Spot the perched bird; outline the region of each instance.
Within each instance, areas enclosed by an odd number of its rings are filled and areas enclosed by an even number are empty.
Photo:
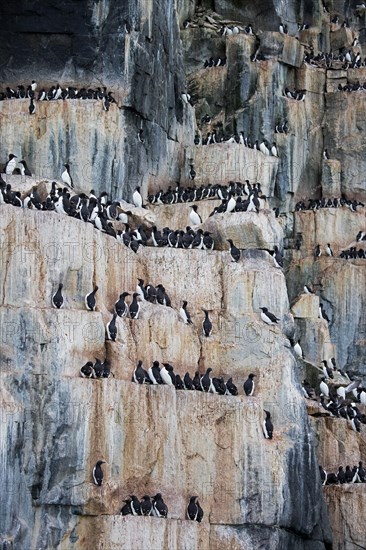
[[[89,360],[86,364],[81,367],[80,372],[81,377],[86,378],[93,378],[95,377],[95,373],[93,367],[93,363],[90,361]]]
[[[333,256],[333,252],[329,243],[327,243],[326,247],[325,251],[326,249],[326,254],[329,256]]]
[[[12,175],[15,169],[17,162],[15,159],[17,158],[17,156],[13,154],[9,154],[9,159],[6,163],[4,167],[4,173],[8,175]]]
[[[159,363],[158,361],[153,361],[153,366],[148,369],[147,373],[150,380],[153,385],[163,384],[164,383],[161,377]]]
[[[175,375],[173,371],[173,367],[169,364],[167,363],[163,363],[163,366],[160,371],[161,378],[164,384],[172,386],[175,386]]]
[[[209,392],[211,388],[212,384],[212,380],[210,376],[210,372],[212,372],[212,368],[207,368],[206,373],[202,376],[200,380],[201,390],[205,392]]]
[[[179,314],[181,318],[185,324],[192,324],[192,321],[189,313],[187,309],[187,301],[183,301],[182,307],[180,309]]]
[[[275,266],[279,268],[283,268],[283,257],[276,244],[273,251],[269,251],[274,261]]]
[[[168,509],[160,493],[159,493],[153,497],[153,508],[156,516],[159,517],[167,518],[168,513]]]
[[[133,295],[133,299],[129,307],[130,318],[133,319],[138,319],[140,308],[140,304],[139,304],[137,299],[139,295],[138,293],[134,293]]]
[[[153,506],[151,502],[150,496],[146,495],[145,494],[142,498],[140,505],[141,513],[141,515],[145,516],[149,516],[152,514],[152,510]]]
[[[232,239],[227,239],[230,245],[230,251],[231,257],[233,262],[238,262],[240,258],[241,253],[239,249],[234,245]]]
[[[196,176],[196,171],[194,170],[194,166],[192,163],[190,166],[189,176],[191,180],[194,180]]]
[[[190,520],[201,522],[203,518],[203,511],[198,501],[198,496],[192,496],[188,505],[187,511],[187,515]]]
[[[131,499],[129,498],[123,501],[125,504],[121,509],[121,510],[120,514],[124,516],[128,515],[132,515],[131,503]]]
[[[119,296],[119,300],[115,302],[114,309],[115,311],[118,316],[123,318],[127,316],[127,312],[128,308],[126,303],[125,302],[125,298],[130,295],[128,292],[124,292]]]
[[[63,308],[64,304],[64,299],[62,293],[63,284],[61,283],[60,283],[56,292],[52,297],[52,304],[55,308],[59,309]]]
[[[232,381],[232,377],[231,377],[227,380],[226,385],[226,395],[230,395],[237,396],[238,394],[238,390],[236,386]]]
[[[30,98],[30,103],[28,108],[29,112],[30,115],[34,114],[36,110],[36,106],[35,106],[33,98]]]
[[[319,471],[321,480],[323,487],[326,484],[327,480],[327,473],[320,464],[319,467]]]
[[[269,310],[265,307],[261,307],[261,318],[265,323],[270,325],[277,324],[279,320],[275,315],[268,311]]]
[[[266,417],[264,421],[263,422],[263,433],[265,438],[268,439],[272,439],[273,433],[273,425],[271,419],[271,415],[269,411],[264,410]]]
[[[117,313],[114,313],[112,318],[110,322],[106,324],[106,330],[108,338],[108,340],[115,341],[116,341],[117,335],[117,328],[116,323]]]
[[[271,153],[273,156],[278,157],[278,152],[277,147],[275,142],[273,142],[271,149]]]
[[[197,207],[196,205],[192,205],[191,208],[192,209],[189,215],[189,219],[192,225],[198,225],[202,223],[202,220],[200,216],[197,211]]]
[[[143,201],[142,196],[140,192],[140,187],[136,187],[132,197],[133,203],[136,206],[134,207],[142,208],[143,206]]]
[[[95,286],[94,290],[90,293],[85,296],[85,304],[86,308],[90,311],[95,311],[96,305],[96,300],[95,295],[98,290],[98,286]]]
[[[141,514],[140,502],[139,501],[135,495],[130,495],[131,501],[130,505],[132,513],[132,515],[136,516]]]
[[[321,380],[319,387],[320,389],[321,394],[322,394],[328,398],[329,398],[329,388],[326,382],[325,381],[325,377],[322,377]]]
[[[101,466],[103,464],[107,462],[103,460],[99,460],[94,467],[92,472],[93,476],[94,483],[99,486],[101,486],[103,481],[103,472]]]
[[[64,183],[68,186],[72,188],[74,188],[73,180],[70,173],[70,168],[69,164],[64,164],[65,169],[62,173],[61,178]]]
[[[322,253],[322,251],[320,246],[319,243],[316,247],[315,252],[315,257],[320,257]]]
[[[243,388],[246,396],[252,396],[254,392],[255,387],[254,378],[257,375],[250,373],[252,374],[249,374],[248,378],[243,385]]]
[[[203,336],[207,337],[211,336],[212,332],[212,322],[210,321],[208,311],[202,308],[202,310],[205,314],[205,318],[202,323],[203,335]]]
[[[300,339],[296,342],[292,339],[290,339],[290,341],[294,351],[298,357],[303,358],[303,352],[300,343]]]
[[[28,167],[28,166],[25,160],[22,160],[18,163],[21,165],[20,170],[22,176],[32,176],[32,174]]]
[[[322,303],[320,303],[319,308],[319,317],[324,320],[328,322],[329,324],[329,318],[326,313],[324,309],[324,307]]]
[[[133,373],[132,377],[132,381],[138,384],[143,384],[146,382],[147,376],[147,372],[143,369],[141,360],[139,360],[137,365]]]

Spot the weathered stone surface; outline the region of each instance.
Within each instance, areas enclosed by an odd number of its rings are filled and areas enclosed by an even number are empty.
[[[0,161],[3,165],[10,151],[26,159],[36,178],[6,177],[14,188],[28,193],[35,181],[44,180],[40,189],[43,198],[50,181],[59,179],[64,162],[70,161],[77,191],[106,190],[115,198],[130,200],[134,187],[140,183],[143,196],[176,183],[188,185],[189,162],[194,162],[197,175],[194,185],[247,179],[261,182],[269,208],[258,215],[230,215],[207,219],[217,200],[197,203],[205,224],[214,230],[218,251],[140,249],[137,255],[84,223],[55,214],[0,207],[1,432],[0,458],[3,470],[0,498],[0,546],[14,549],[82,548],[251,549],[326,550],[332,537],[322,494],[324,490],[332,526],[334,549],[363,547],[364,486],[320,488],[317,461],[330,469],[365,458],[365,435],[353,433],[348,421],[306,417],[321,409],[305,403],[298,381],[306,377],[318,392],[321,359],[335,357],[339,366],[365,381],[365,260],[314,259],[314,246],[330,242],[335,253],[354,245],[358,230],[366,231],[364,208],[355,213],[344,208],[292,214],[297,200],[340,194],[365,201],[365,94],[337,92],[338,83],[366,81],[366,68],[341,70],[342,62],[327,70],[301,64],[305,44],[314,46],[314,53],[348,46],[358,35],[364,57],[364,20],[342,0],[334,0],[330,11],[349,21],[351,30],[330,23],[321,4],[263,2],[260,7],[237,0],[114,3],[110,2],[22,2],[0,6],[0,71],[3,87],[37,80],[39,89],[53,84],[109,87],[118,101],[105,114],[99,101],[36,102],[36,115],[28,116],[28,100],[0,101]],[[233,377],[240,391],[238,398],[175,391],[167,387],[139,387],[129,381],[138,358],[147,366],[154,359],[171,362],[179,374],[213,367],[215,376]],[[118,319],[118,341],[105,342],[105,324],[111,317],[114,301],[122,290],[134,292],[137,276],[155,284],[163,283],[172,299],[172,308],[142,303],[140,320]],[[123,518],[117,515],[127,494],[163,491],[171,519]],[[277,144],[279,159],[236,145],[193,146],[194,134],[210,132],[216,126],[227,136],[241,131],[253,142],[264,139]],[[186,227],[189,204],[133,210],[132,224],[143,218],[149,225]],[[86,380],[79,378],[79,367],[93,357],[110,360],[115,377],[108,380]],[[304,238],[300,250],[285,250],[285,273],[275,267],[267,252],[250,248],[293,247],[298,233]],[[188,497],[197,492],[206,514],[202,525],[184,521]],[[243,33],[223,38],[217,29],[234,23],[254,25],[255,37]],[[96,459],[107,459],[103,488],[92,485],[91,471]],[[51,310],[50,298],[61,279],[65,285],[65,310]],[[275,428],[273,441],[262,438],[263,407],[271,410]],[[245,249],[239,264],[231,263],[225,240],[228,236]],[[94,284],[99,284],[96,313],[85,312],[83,300]],[[281,319],[278,326],[267,327],[260,319],[259,308],[265,305]],[[209,309],[214,333],[207,340],[201,335],[202,307]],[[244,398],[242,384],[250,372],[257,374],[255,396]],[[194,326],[184,326],[177,313],[183,299],[187,299]],[[301,338],[305,361],[295,360],[287,337]],[[226,67],[202,70],[205,58],[227,56]],[[284,88],[306,90],[305,102],[283,97]],[[321,154],[326,147],[337,170],[327,177]],[[299,298],[304,284],[314,285],[317,297],[300,297],[289,314],[289,303]],[[323,302],[331,323],[317,319],[316,301]],[[196,107],[183,104],[180,94],[189,89]],[[275,126],[288,120],[288,134],[274,134]],[[289,25],[289,36],[277,33],[280,20]],[[257,51],[267,59],[254,64],[249,57]],[[310,29],[297,33],[297,22],[310,23]],[[194,19],[193,25],[178,32],[186,18]],[[276,220],[270,210],[277,205],[282,215]],[[207,126],[200,119],[207,112],[213,119]],[[346,381],[336,373],[333,388]],[[142,128],[144,144],[136,138]],[[133,28],[126,34],[125,19]]]
[[[268,156],[259,151],[245,147],[239,144],[221,143],[187,148],[186,154],[187,176],[188,182],[189,164],[193,161],[197,175],[195,179],[198,184],[219,183],[226,184],[230,181],[245,181],[247,178],[251,183],[260,182],[263,193],[268,196],[273,196],[274,190],[274,183],[277,171],[279,161],[276,157]]]
[[[317,261],[323,266],[331,265],[331,262],[336,262],[341,251],[348,248],[354,244],[358,233],[365,225],[365,209],[360,207],[357,212],[353,212],[347,207],[335,208],[322,208],[314,211],[310,210],[297,212],[295,214],[295,232],[302,235],[303,241],[301,248],[301,252],[313,257],[317,244],[320,244],[323,254]],[[330,242],[335,257],[324,257],[325,253],[325,245]]]
[[[327,114],[325,121],[325,128],[324,145],[328,150],[330,158],[334,158],[340,161],[342,165],[341,182],[342,192],[349,196],[360,200],[364,200],[366,191],[366,182],[364,176],[366,169],[366,159],[364,153],[366,129],[366,116],[364,106],[364,99],[363,94],[351,93],[348,94],[336,92],[326,94]]]
[[[50,515],[32,533],[40,546],[60,544],[66,525],[77,534],[73,510],[84,515],[117,514],[125,494],[162,492],[169,505],[171,518],[183,519],[189,493],[200,493],[209,522],[221,524],[271,524],[296,525],[298,530],[311,535],[321,507],[307,481],[301,490],[311,514],[297,515],[296,497],[286,477],[278,477],[278,460],[303,461],[301,468],[316,467],[315,456],[309,453],[307,430],[299,430],[307,421],[302,396],[295,384],[280,388],[282,376],[294,376],[294,361],[284,346],[286,342],[279,329],[265,326],[258,316],[263,302],[283,320],[288,309],[284,275],[263,258],[244,258],[242,265],[227,265],[227,252],[215,252],[206,256],[206,269],[202,270],[202,251],[144,249],[137,257],[121,245],[120,257],[110,262],[109,238],[79,221],[65,218],[55,213],[23,212],[20,219],[15,208],[2,206],[2,229],[16,247],[4,246],[2,260],[7,267],[2,288],[1,311],[6,328],[3,361],[8,367],[2,374],[5,396],[13,392],[12,413],[7,420],[6,431],[14,448],[22,439],[25,454],[33,464],[31,471],[20,465],[26,481],[22,491],[25,513],[32,514],[32,505],[64,508],[63,524],[51,540],[49,533]],[[168,387],[139,387],[129,381],[134,364],[140,357],[147,365],[152,359],[169,360],[180,374],[212,366],[217,375],[233,375],[239,386],[240,397],[235,398],[177,391]],[[162,281],[177,309],[183,296],[190,301],[195,327],[185,327],[178,319],[176,312],[167,307],[142,304],[141,320],[118,320],[118,342],[104,344],[104,324],[119,292],[134,285],[138,274],[150,279]],[[116,378],[102,381],[80,379],[78,369],[87,359],[106,356],[111,362]],[[49,235],[55,235],[63,225],[63,243],[73,243],[73,253],[63,254],[56,264],[48,251]],[[93,281],[108,280],[106,285],[101,284],[97,313],[84,312],[83,297]],[[271,408],[277,430],[273,443],[261,438],[262,407]],[[94,461],[102,455],[106,460],[106,485],[101,490],[91,484],[90,474]],[[48,303],[54,287],[62,277],[65,285],[66,309],[55,312]],[[210,309],[214,326],[213,337],[204,341],[200,338],[200,305]],[[242,396],[241,384],[253,368],[258,374],[258,397],[248,399]],[[251,466],[265,461],[268,479],[259,494],[257,486],[260,471]],[[22,374],[23,386],[15,386],[13,367],[21,361],[27,366]],[[25,421],[35,415],[47,426],[47,433],[32,431],[32,424]],[[18,254],[25,254],[24,273],[19,273]],[[30,282],[22,287],[13,284],[16,268],[18,279]],[[28,544],[30,533],[26,528],[21,537],[23,546]],[[52,372],[52,380],[43,388],[42,379]],[[13,350],[14,327],[20,327],[15,333],[18,356]],[[12,526],[13,516],[9,512],[5,532]],[[142,424],[149,430],[149,437],[137,429]],[[17,433],[16,424],[24,421],[23,432]],[[194,290],[190,281],[196,272],[198,277]],[[223,497],[229,503],[223,508],[217,505]],[[82,255],[87,244],[90,257]],[[38,380],[29,387],[29,378]],[[27,245],[26,235],[34,235]],[[270,365],[272,377],[265,375]],[[64,429],[58,436],[61,420]],[[270,510],[264,502],[274,503]],[[135,412],[139,410],[137,427]],[[210,272],[212,283],[206,277]]]
[[[341,164],[339,161],[330,159],[328,160],[323,160],[322,171],[322,197],[327,198],[341,197]]]
[[[330,37],[331,47],[333,51],[340,50],[344,48],[349,48],[352,44],[354,35],[351,29],[342,27],[330,33]]]
[[[278,32],[263,32],[261,35],[261,51],[266,56],[278,56],[279,60],[288,65],[298,67],[302,64],[304,52],[303,46],[293,37],[281,34]]]
[[[301,294],[297,301],[292,305],[291,310],[295,318],[301,318],[318,319],[319,313],[319,297],[313,294]]]

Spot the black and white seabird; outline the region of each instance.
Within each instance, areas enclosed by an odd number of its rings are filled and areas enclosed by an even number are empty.
[[[98,290],[98,286],[95,286],[94,290],[90,293],[85,296],[85,304],[86,308],[90,311],[95,311],[96,305],[96,300],[95,295]]]
[[[116,323],[117,313],[114,313],[112,318],[110,322],[106,324],[106,330],[108,338],[108,340],[115,341],[116,341],[117,333],[117,328]]]
[[[25,160],[22,160],[18,163],[21,165],[20,170],[21,175],[24,176],[32,176],[32,174],[28,167],[28,166]]]
[[[212,368],[207,368],[206,373],[201,377],[200,382],[201,390],[204,392],[209,392],[212,386],[212,380],[210,376],[210,372],[212,372]]]
[[[94,368],[95,377],[98,378],[102,378],[104,369],[104,367],[100,359],[98,358],[96,358],[96,360],[93,368]]]
[[[192,496],[188,505],[187,511],[187,515],[190,520],[201,522],[204,514],[202,509],[198,501],[198,496]]]
[[[254,377],[257,375],[250,373],[252,374],[249,374],[248,378],[243,385],[243,388],[246,396],[252,396],[254,392],[255,388]]]
[[[167,518],[168,513],[168,509],[160,493],[157,493],[153,498],[153,505],[154,511],[156,516],[159,517]]]
[[[115,304],[114,305],[114,311],[117,313],[118,317],[126,317],[127,313],[127,305],[125,301],[126,296],[127,296],[131,295],[127,292],[122,292],[124,293],[120,294],[119,298]]]
[[[319,318],[320,318],[328,322],[329,324],[329,318],[326,313],[324,309],[324,307],[322,303],[320,303],[319,308]]]
[[[315,252],[315,257],[320,257],[322,255],[322,251],[320,246],[319,243],[316,247]]]
[[[294,352],[295,352],[298,357],[303,358],[303,352],[300,343],[300,339],[296,342],[292,339],[290,339],[291,344]]]
[[[211,336],[212,332],[212,323],[209,318],[209,315],[208,310],[206,310],[202,308],[202,310],[205,314],[205,318],[202,323],[203,335],[203,336],[207,337]]]
[[[30,101],[30,103],[28,108],[29,112],[30,116],[31,115],[35,114],[36,108],[36,106],[35,106],[33,98],[31,96]]]
[[[17,158],[17,156],[13,154],[9,154],[8,160],[5,165],[4,169],[4,173],[8,175],[12,175],[15,169],[17,162],[15,159]]]
[[[135,495],[130,495],[131,501],[130,505],[132,513],[132,515],[136,516],[140,516],[141,514],[140,502],[139,501]]]
[[[132,381],[138,384],[142,384],[146,383],[147,377],[148,377],[147,372],[143,369],[141,360],[139,360],[137,365],[133,373],[132,377]]]
[[[232,378],[231,376],[227,381],[226,384],[226,395],[230,395],[237,396],[238,394],[238,390],[235,384],[233,383]]]
[[[273,251],[270,251],[270,253],[274,261],[275,266],[279,268],[283,268],[283,257],[276,244]]]
[[[81,377],[86,378],[93,378],[96,376],[95,375],[93,367],[93,363],[90,361],[89,360],[86,364],[81,367],[80,372]]]
[[[182,307],[180,309],[179,314],[181,318],[185,324],[192,324],[192,321],[189,313],[187,309],[187,301],[183,301]]]
[[[277,147],[275,142],[274,141],[271,148],[271,152],[272,156],[278,157],[278,152]]]
[[[61,177],[62,181],[67,185],[72,188],[74,188],[73,180],[70,173],[70,168],[69,164],[64,164],[65,169],[62,174]]]
[[[153,508],[150,496],[146,495],[145,494],[142,498],[140,505],[141,513],[141,515],[145,516],[149,516],[152,515],[152,508]]]
[[[175,375],[173,371],[173,366],[168,363],[163,363],[163,366],[160,371],[160,374],[164,384],[172,386],[175,386]]]
[[[93,478],[95,485],[101,486],[103,481],[103,472],[101,466],[103,464],[107,462],[103,460],[99,460],[94,467],[93,470],[92,475],[93,473]]]
[[[62,293],[63,284],[61,283],[60,283],[56,292],[52,297],[52,304],[55,308],[59,309],[63,308],[64,304],[64,299]]]
[[[271,415],[269,411],[264,410],[266,417],[264,421],[263,422],[263,433],[265,438],[268,439],[272,439],[273,433],[273,425],[271,419]]]
[[[123,501],[125,503],[121,510],[120,514],[124,516],[128,515],[132,515],[131,503],[131,499],[129,498]]]
[[[319,387],[320,389],[321,395],[322,393],[325,397],[329,398],[329,388],[326,382],[325,381],[325,377],[322,377],[321,380]]]
[[[197,207],[196,205],[192,205],[191,208],[192,209],[189,215],[189,219],[192,225],[198,225],[202,223],[202,220],[200,216],[197,211]]]
[[[183,383],[186,390],[194,390],[194,387],[192,378],[190,377],[189,372],[186,372],[183,378]],[[366,394],[365,395],[366,397]]]
[[[319,470],[321,481],[323,486],[326,485],[327,479],[327,473],[320,464],[319,466]]]
[[[164,383],[161,376],[160,371],[159,362],[154,360],[153,365],[153,366],[148,369],[147,373],[150,380],[153,385],[160,385]]]
[[[144,280],[140,278],[138,279],[138,283],[136,286],[136,291],[138,294],[141,300],[144,301],[146,296],[146,291],[144,285]]]
[[[189,176],[191,180],[194,180],[196,176],[196,171],[194,170],[194,166],[192,163],[190,166]]]
[[[131,320],[132,319],[138,319],[140,309],[140,305],[138,302],[138,298],[139,294],[138,293],[134,293],[133,295],[133,299],[129,307],[129,312]]]
[[[268,311],[269,310],[265,307],[261,307],[261,318],[266,324],[271,325],[277,324],[280,319],[278,319],[275,315]]]
[[[327,243],[325,250],[326,250],[326,254],[329,256],[333,256],[333,252],[329,243]]]
[[[142,208],[143,206],[143,201],[142,196],[140,192],[140,187],[136,187],[132,197],[133,203],[136,206],[134,207]]]
[[[233,262],[238,262],[240,259],[241,252],[240,251],[233,243],[232,239],[227,239],[230,245],[230,251],[231,257]]]

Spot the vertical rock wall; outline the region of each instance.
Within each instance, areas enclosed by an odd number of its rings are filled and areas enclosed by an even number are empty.
[[[314,246],[331,242],[336,255],[354,244],[357,232],[366,229],[364,207],[353,213],[347,208],[294,212],[297,200],[341,195],[365,201],[364,138],[366,92],[338,93],[336,87],[348,79],[365,79],[365,69],[337,71],[302,64],[305,45],[313,44],[315,50],[345,47],[355,31],[333,31],[320,2],[251,4],[231,1],[113,2],[99,1],[18,3],[1,6],[0,75],[4,86],[37,79],[39,88],[58,82],[63,85],[108,86],[118,100],[106,114],[97,100],[38,102],[36,115],[29,117],[27,100],[0,101],[0,159],[5,160],[10,151],[28,161],[35,179],[11,176],[12,188],[30,189],[35,180],[59,179],[64,161],[69,160],[78,192],[107,191],[114,198],[131,199],[133,189],[140,183],[144,197],[177,182],[188,186],[189,163],[198,171],[194,185],[259,180],[268,199],[263,212],[208,216],[217,201],[198,202],[205,229],[213,232],[217,248],[213,251],[140,248],[138,255],[88,224],[55,213],[28,211],[0,204],[1,283],[0,288],[1,344],[1,444],[0,541],[4,550],[61,548],[245,549],[266,548],[317,550],[363,544],[361,530],[343,519],[350,504],[361,522],[366,487],[325,487],[325,500],[318,473],[318,460],[334,471],[342,461],[358,462],[365,454],[365,432],[356,435],[342,419],[309,418],[299,382],[310,374],[318,392],[320,360],[335,356],[339,365],[364,380],[365,261],[323,257],[314,262]],[[141,387],[131,383],[131,375],[138,359],[147,367],[154,360],[170,362],[181,376],[212,367],[216,376],[233,377],[240,390],[237,397],[177,391],[169,387]],[[119,293],[134,290],[138,277],[155,284],[162,283],[171,297],[173,308],[143,303],[140,320],[118,319],[118,342],[105,341],[105,327]],[[160,491],[169,507],[169,520],[119,516],[124,497]],[[193,145],[195,132],[204,136],[215,127],[229,135],[242,131],[253,140],[277,141],[279,159],[237,144]],[[149,222],[180,229],[188,224],[188,204],[150,207]],[[84,380],[79,377],[79,366],[97,357],[111,361],[114,379]],[[221,36],[207,18],[253,26],[256,35]],[[331,7],[357,30],[364,57],[364,20],[342,1]],[[206,515],[201,525],[186,520],[186,506],[191,494],[198,494]],[[104,487],[96,487],[91,480],[92,467],[101,456],[106,459]],[[60,281],[64,283],[66,302],[64,310],[51,309],[50,297]],[[263,408],[271,411],[275,428],[273,441],[262,438]],[[259,317],[259,308],[265,305],[281,319],[280,327],[266,327]],[[99,286],[97,312],[84,311],[84,297],[95,283]],[[245,251],[239,264],[230,263],[225,239],[231,238]],[[276,269],[266,251],[276,245],[285,251],[285,270]],[[201,336],[202,307],[209,309],[214,329],[210,339]],[[306,363],[295,359],[287,337],[301,337]],[[183,299],[188,300],[194,326],[184,326],[177,313]],[[254,397],[245,397],[241,386],[250,372],[258,375]],[[227,56],[227,66],[203,70],[203,61],[212,56]],[[307,90],[304,102],[284,98],[285,87]],[[300,297],[304,284],[315,284],[319,296]],[[318,318],[319,300],[326,304],[330,326]],[[275,124],[288,119],[289,134],[274,134]],[[196,106],[183,104],[180,94],[189,89]],[[306,21],[312,27],[295,38],[298,21]],[[289,36],[277,33],[280,20],[289,24]],[[257,64],[249,60],[259,47],[265,59]],[[323,149],[330,151],[330,165],[322,159]],[[208,126],[201,122],[205,113],[213,119]],[[299,251],[293,246],[298,235],[303,241]],[[187,29],[181,28],[186,17],[194,21]],[[138,142],[137,132],[143,129],[145,143]],[[272,207],[279,207],[281,216],[276,220]]]

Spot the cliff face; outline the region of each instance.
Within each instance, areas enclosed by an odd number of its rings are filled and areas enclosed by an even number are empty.
[[[36,115],[28,115],[28,99],[0,101],[0,160],[11,152],[26,159],[35,177],[10,176],[6,182],[25,193],[36,183],[43,190],[61,175],[63,163],[69,160],[77,192],[106,191],[113,197],[131,201],[133,189],[140,184],[144,196],[177,184],[194,186],[241,181],[259,182],[268,201],[262,211],[209,216],[219,200],[197,202],[204,223],[201,228],[213,233],[215,251],[141,247],[136,254],[89,224],[58,214],[0,205],[1,282],[0,287],[1,342],[1,445],[0,540],[3,549],[98,548],[231,549],[306,549],[350,548],[364,544],[361,527],[365,506],[365,485],[320,486],[318,461],[330,471],[365,458],[365,428],[356,434],[345,419],[309,418],[299,382],[306,377],[319,389],[320,360],[335,357],[339,366],[365,381],[365,260],[338,259],[340,251],[355,245],[357,232],[366,230],[365,209],[333,208],[295,212],[296,201],[322,197],[341,197],[365,201],[365,92],[336,92],[348,80],[366,80],[365,69],[327,69],[302,64],[305,46],[312,44],[316,51],[350,46],[356,33],[365,51],[364,19],[340,1],[332,9],[349,20],[352,29],[333,29],[320,4],[267,2],[259,7],[237,1],[113,2],[21,2],[1,6],[0,75],[4,86],[37,79],[39,89],[54,84],[111,88],[117,101],[106,113],[96,99],[37,102]],[[154,360],[171,363],[180,375],[213,368],[214,376],[233,377],[240,391],[237,397],[182,391],[166,386],[139,386],[130,381],[138,359],[148,368]],[[105,340],[105,328],[120,292],[134,290],[138,278],[164,286],[172,300],[172,308],[142,302],[139,320],[117,319],[117,342]],[[161,492],[169,508],[169,519],[119,516],[123,501],[129,494],[143,495]],[[137,220],[176,229],[188,226],[188,204],[150,206],[148,212],[134,211]],[[253,141],[277,141],[278,158],[232,142],[194,146],[194,134],[205,136],[213,131],[229,135],[242,131]],[[78,375],[81,365],[96,358],[110,360],[114,378],[86,381]],[[195,493],[206,513],[202,524],[186,520],[186,504]],[[222,24],[253,25],[255,36],[242,33],[224,38],[217,31]],[[262,433],[263,409],[272,411],[274,440],[265,440]],[[91,471],[97,459],[105,458],[103,487],[92,484]],[[51,309],[51,296],[62,280],[66,304],[63,310]],[[281,319],[279,326],[267,327],[259,317],[259,308],[265,306]],[[244,397],[242,385],[251,371],[258,376],[254,397]],[[84,295],[98,284],[97,311],[85,311]],[[194,326],[185,326],[177,314],[182,301],[187,299]],[[267,251],[277,245],[284,253],[284,270],[276,268]],[[306,362],[295,358],[287,338],[300,337]],[[313,258],[316,244],[332,243],[334,257]],[[231,263],[227,248],[228,237],[243,251],[239,264]],[[213,323],[212,337],[202,337],[203,308],[208,309]],[[203,63],[212,56],[228,57],[226,66],[203,69]],[[307,90],[304,102],[283,96],[284,88]],[[331,323],[318,319],[319,300],[324,304]],[[290,132],[275,134],[275,126],[287,119]],[[188,90],[194,99],[194,107],[181,101],[181,92]],[[314,285],[318,295],[304,296],[303,284]],[[288,24],[289,36],[277,33],[280,20]],[[295,38],[298,21],[311,24]],[[197,179],[189,183],[189,164],[194,164]],[[249,60],[259,49],[265,59],[257,63]],[[351,505],[357,525],[344,518]],[[181,28],[188,17],[193,21],[187,29]],[[144,144],[136,138],[143,129]],[[331,160],[321,158],[326,148]],[[211,123],[201,122],[207,113]]]

